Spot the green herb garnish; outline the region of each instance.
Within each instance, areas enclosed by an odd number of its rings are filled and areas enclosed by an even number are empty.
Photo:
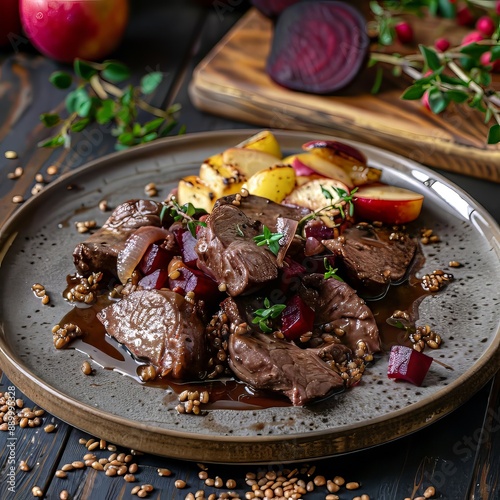
[[[173,196],[169,201],[164,204],[160,213],[160,219],[163,225],[164,220],[167,215],[173,218],[173,222],[180,222],[185,223],[188,230],[189,230],[193,237],[196,237],[196,227],[199,226],[206,227],[206,223],[197,219],[199,217],[208,213],[203,209],[197,208],[191,203],[187,203],[181,206]]]
[[[328,207],[322,209],[319,211],[323,211],[327,209],[336,208],[339,210],[342,218],[345,219],[346,216],[343,207],[342,203],[347,204],[348,208],[348,213],[351,218],[354,213],[354,206],[352,202],[353,196],[358,189],[357,187],[353,189],[349,192],[341,188],[332,186],[331,189],[333,189],[337,196],[338,197],[333,204]],[[322,186],[321,185],[321,190],[324,197],[328,200],[333,200],[335,199],[331,192]]]
[[[65,104],[68,115],[65,119],[57,113],[44,113],[39,117],[46,127],[60,126],[59,132],[49,139],[39,143],[39,147],[70,147],[72,134],[83,130],[90,125],[94,124],[111,126],[111,134],[116,137],[115,149],[124,149],[138,144],[150,142],[158,138],[167,136],[177,124],[176,116],[181,107],[176,103],[163,110],[152,106],[144,98],[154,92],[163,80],[163,74],[157,71],[146,74],[137,86],[127,85],[120,88],[116,84],[125,82],[131,75],[129,68],[121,62],[110,60],[98,63],[75,59],[73,69],[76,77],[64,71],[57,71],[51,74],[49,80],[55,87],[65,90],[76,82],[76,87],[67,94]],[[140,109],[154,116],[151,120],[141,123],[136,120]],[[185,130],[181,127],[179,133]]]
[[[334,278],[335,279],[342,282],[344,281],[341,277],[337,275],[338,268],[333,268],[326,257],[324,259],[324,266],[326,270],[324,274],[324,279]]]
[[[281,233],[272,233],[267,226],[263,225],[263,233],[254,237],[253,240],[257,245],[257,246],[261,246],[268,245],[269,248],[274,255],[278,254],[280,247],[279,240],[283,238],[284,235]]]
[[[258,325],[262,332],[266,333],[270,333],[273,331],[270,325],[270,320],[275,319],[279,316],[286,307],[286,304],[275,304],[271,306],[269,299],[266,297],[264,300],[264,304],[265,308],[258,309],[253,313],[255,317],[251,322]]]

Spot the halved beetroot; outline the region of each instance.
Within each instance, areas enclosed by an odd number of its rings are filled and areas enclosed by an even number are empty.
[[[304,302],[300,296],[296,295],[288,301],[285,309],[283,310],[281,318],[281,330],[285,338],[289,340],[296,340],[302,335],[312,330],[314,323],[314,311]]]
[[[347,3],[334,1],[310,1],[294,4],[283,11],[276,24],[271,50],[266,66],[266,71],[275,82],[290,89],[319,94],[329,94],[346,86],[354,79],[366,62],[369,49],[369,39],[366,32],[366,21],[357,9]]]
[[[288,7],[296,3],[301,0],[252,0],[251,2],[261,13],[270,18],[274,18],[278,16]]]
[[[433,358],[415,350],[409,347],[396,345],[391,348],[387,373],[389,378],[405,380],[420,387],[426,375],[433,360]]]

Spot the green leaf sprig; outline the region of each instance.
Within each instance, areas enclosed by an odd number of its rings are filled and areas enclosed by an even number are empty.
[[[497,28],[490,38],[476,42],[451,48],[443,52],[438,52],[432,47],[420,45],[418,53],[406,55],[371,52],[369,65],[373,66],[382,63],[393,65],[393,74],[398,75],[404,72],[415,80],[413,84],[406,89],[401,97],[406,100],[417,100],[426,95],[432,112],[436,114],[442,113],[451,104],[466,105],[483,114],[485,124],[490,124],[487,137],[487,144],[500,144],[500,92],[492,86],[491,66],[482,62],[481,57],[487,52],[491,52],[490,63],[500,60],[500,22],[497,16]],[[394,40],[395,19],[392,14],[404,11],[427,9],[432,15],[440,15],[444,17],[454,17],[456,6],[447,2],[432,0],[415,1],[409,0],[400,2],[371,2],[370,5],[375,17],[373,25],[377,25],[380,45],[391,45]],[[379,66],[372,92],[377,93],[382,84],[382,70]],[[394,3],[400,4],[395,11],[391,12]]]
[[[266,297],[264,300],[264,308],[257,309],[253,313],[254,317],[251,324],[257,324],[263,333],[270,333],[273,331],[270,325],[272,319],[277,319],[286,307],[286,304],[275,304],[271,306],[270,300]]]
[[[331,188],[337,196],[335,198],[330,191],[322,186],[321,185],[321,190],[324,197],[328,200],[335,200],[335,203],[331,204],[331,208],[337,208],[340,212],[342,219],[346,219],[346,214],[344,210],[344,205],[347,205],[348,209],[348,213],[351,218],[354,214],[354,206],[352,202],[353,198],[353,195],[357,192],[358,188],[357,187],[353,189],[349,192],[341,188],[332,186]],[[323,211],[324,209],[320,209]]]
[[[262,234],[256,236],[252,239],[258,246],[262,246],[267,245],[272,253],[275,255],[277,255],[280,249],[279,239],[280,240],[285,236],[281,233],[272,233],[270,229],[265,225],[263,225],[262,230],[263,230]]]
[[[206,222],[197,219],[201,216],[207,214],[205,210],[200,208],[196,208],[192,203],[186,203],[181,206],[173,196],[166,202],[165,202],[160,213],[160,219],[162,224],[167,216],[171,216],[174,222],[181,222],[186,225],[187,229],[189,230],[193,237],[196,237],[196,228],[199,226],[206,227]]]
[[[139,144],[150,142],[160,137],[164,137],[170,134],[177,124],[177,115],[180,109],[179,104],[174,104],[165,109],[161,109],[151,106],[144,98],[153,93],[163,80],[163,74],[157,71],[146,74],[137,86],[128,84],[121,87],[117,86],[130,78],[131,74],[129,68],[119,61],[109,60],[99,63],[75,59],[73,69],[76,77],[64,71],[57,71],[51,74],[49,80],[56,87],[63,90],[68,89],[76,82],[76,87],[66,95],[65,106],[68,116],[64,119],[57,113],[43,113],[40,117],[43,124],[48,127],[60,126],[58,133],[49,139],[39,143],[39,147],[70,147],[72,134],[80,132],[91,124],[112,125],[111,134],[116,137],[115,149],[124,149]],[[154,118],[141,124],[137,121],[139,108],[151,114]],[[183,126],[178,133],[184,133]]]
[[[330,263],[326,257],[324,259],[324,266],[326,270],[324,274],[324,278],[325,280],[331,278],[333,278],[339,281],[343,282],[344,280],[337,274],[338,268],[333,268],[333,267]]]

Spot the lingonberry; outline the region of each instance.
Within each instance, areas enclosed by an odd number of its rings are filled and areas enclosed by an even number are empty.
[[[395,25],[394,29],[395,29],[396,34],[399,41],[404,44],[412,42],[414,37],[412,28],[410,24],[406,21],[402,21]]]
[[[467,45],[473,43],[478,42],[484,39],[483,34],[477,31],[472,31],[463,37],[461,44],[462,45]]]
[[[494,21],[488,16],[481,16],[477,21],[475,26],[477,30],[481,33],[486,37],[491,37],[494,32],[496,27]]]
[[[471,12],[467,7],[468,6],[462,6],[457,9],[456,18],[457,23],[462,26],[473,26],[474,22],[474,18]]]
[[[426,91],[423,95],[421,99],[421,102],[422,106],[428,110],[432,110],[431,109],[429,101],[429,91]]]
[[[435,42],[435,48],[440,52],[444,52],[449,49],[450,45],[450,42],[445,38],[438,38]]]
[[[500,71],[500,60],[491,61],[491,52],[487,52],[483,53],[480,58],[480,61],[482,65],[490,69],[491,72],[495,73],[499,73]]]

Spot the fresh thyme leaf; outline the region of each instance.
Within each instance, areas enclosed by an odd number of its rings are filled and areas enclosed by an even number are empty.
[[[333,278],[339,281],[343,282],[344,280],[337,274],[338,268],[333,268],[327,258],[325,256],[324,261],[324,266],[326,270],[324,274],[324,278],[325,280],[331,278]]]
[[[257,324],[261,330],[265,333],[270,333],[273,331],[270,325],[272,319],[278,318],[282,312],[286,307],[286,304],[275,304],[271,306],[270,300],[266,297],[264,300],[264,308],[257,309],[253,313],[254,317],[252,321],[253,324]]]
[[[243,237],[244,237],[244,233],[241,228],[239,224],[236,224],[236,229],[238,236]]]
[[[56,125],[61,122],[60,117],[58,114],[46,113],[42,113],[44,114],[40,115],[40,119],[46,127],[51,127]]]
[[[49,113],[42,114],[40,119],[47,126],[60,125],[60,136],[41,143],[39,147],[69,147],[70,143],[69,131],[76,133],[93,124],[103,125],[112,124],[109,128],[111,135],[117,138],[114,148],[122,149],[155,140],[173,133],[178,125],[177,116],[180,110],[180,104],[173,104],[165,109],[156,108],[144,100],[145,96],[152,94],[164,78],[161,72],[152,72],[144,76],[137,87],[131,84],[118,86],[130,77],[131,73],[128,67],[119,61],[108,60],[101,63],[75,59],[73,69],[76,76],[76,87],[66,95],[65,102],[68,117],[56,120],[56,115]],[[69,88],[74,80],[71,74],[61,71],[56,71],[50,77],[51,84],[62,90]],[[153,118],[142,123],[138,122],[139,111],[151,114]],[[178,130],[179,135],[185,132],[185,127],[181,126]]]
[[[276,256],[278,254],[280,247],[279,241],[285,236],[281,233],[272,233],[269,228],[265,225],[262,226],[263,233],[254,237],[253,240],[258,246],[262,246],[267,245],[272,253]]]

